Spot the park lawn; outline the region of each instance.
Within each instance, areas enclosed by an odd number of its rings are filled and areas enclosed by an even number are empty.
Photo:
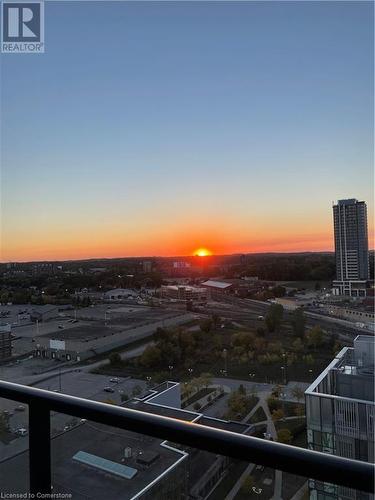
[[[4,430],[0,432],[0,440],[3,444],[7,445],[18,437],[16,434],[14,434],[7,430]]]
[[[247,421],[247,423],[251,423],[253,424],[267,420],[266,414],[265,413],[262,407],[259,407],[251,417]]]
[[[182,408],[184,408],[188,406],[197,401],[205,396],[214,392],[218,389],[215,388],[203,388],[191,396],[186,400],[184,402],[182,406]]]
[[[277,432],[281,429],[288,429],[292,433],[293,437],[291,444],[295,446],[306,448],[307,446],[307,441],[306,420],[303,416],[302,418],[297,418],[289,420],[281,420],[276,422],[275,425]]]
[[[308,478],[283,472],[282,475],[282,496],[283,500],[287,500],[293,497],[293,496],[303,485],[308,479]]]
[[[296,410],[301,408],[305,409],[305,405],[303,403],[299,403],[287,401],[285,401],[281,406],[281,408],[284,408],[286,418],[287,417],[296,416],[300,416],[296,414]]]
[[[229,466],[225,475],[221,482],[219,484],[209,496],[207,500],[223,500],[228,494],[234,486],[239,479],[242,474],[248,466],[248,462],[238,461],[233,461]]]

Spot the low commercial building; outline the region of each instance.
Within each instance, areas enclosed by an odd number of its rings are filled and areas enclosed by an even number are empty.
[[[118,289],[113,289],[108,291],[104,293],[103,298],[105,301],[114,302],[120,302],[128,299],[131,298],[133,299],[137,297],[137,293],[130,289],[116,288]]]
[[[355,323],[363,324],[364,326],[373,327],[375,318],[374,310],[370,307],[365,309],[359,305],[358,307],[353,307],[341,305],[331,304],[325,304],[323,307],[326,312],[331,315],[342,319],[346,319]]]
[[[233,283],[229,283],[224,281],[210,280],[208,280],[200,284],[204,287],[210,292],[211,296],[215,296],[215,294],[224,294],[228,293],[233,290],[234,286]]]
[[[81,361],[96,355],[101,354],[152,336],[158,327],[174,327],[192,320],[193,315],[185,312],[140,306],[136,305],[130,307],[123,305],[116,306],[109,309],[99,309],[99,313],[103,313],[102,318],[92,319],[80,319],[77,323],[72,319],[73,323],[69,322],[62,322],[54,331],[35,337],[33,356],[44,359],[54,359],[60,361]],[[89,312],[94,313],[95,309],[89,308]]]
[[[53,305],[45,304],[47,305],[35,307],[32,311],[31,310],[30,317],[31,321],[36,322],[36,321],[41,322],[47,321],[47,320],[55,318],[58,316],[58,307]]]
[[[308,307],[313,305],[314,303],[315,298],[309,297],[278,297],[280,298],[275,298],[273,301],[274,303],[282,305],[284,309],[292,311],[299,308]]]
[[[307,433],[308,447],[317,451],[372,463],[374,459],[374,425],[375,413],[374,390],[374,354],[375,340],[373,336],[360,335],[355,338],[353,348],[346,347],[342,349],[334,359],[305,392],[306,401]],[[310,498],[315,500],[326,499],[373,499],[373,495],[364,494],[355,490],[321,482],[310,480]]]
[[[332,283],[332,294],[334,295],[354,297],[362,297],[362,298],[367,296],[367,291],[369,288],[369,284],[368,280],[357,280],[353,281],[347,280],[334,280]]]
[[[160,291],[162,298],[166,298],[183,301],[187,301],[206,302],[208,293],[206,288],[202,287],[187,286],[175,285],[162,285]]]

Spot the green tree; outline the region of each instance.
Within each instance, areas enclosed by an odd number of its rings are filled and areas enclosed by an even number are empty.
[[[265,329],[262,327],[258,327],[256,330],[256,332],[257,336],[262,337],[266,336],[265,335]]]
[[[142,392],[142,387],[139,385],[135,385],[132,390],[132,396],[134,397],[139,396]]]
[[[304,312],[302,308],[297,308],[293,313],[292,319],[291,321],[294,334],[298,337],[302,339],[304,337],[306,320],[305,317]]]
[[[277,421],[283,419],[284,417],[284,411],[280,408],[281,409],[277,409],[272,412],[272,419],[273,421]]]
[[[286,295],[286,291],[285,287],[279,285],[274,287],[273,287],[271,291],[275,297],[283,297]]]
[[[0,412],[0,434],[8,431],[9,429],[9,416],[4,413],[5,412]]]
[[[246,389],[243,384],[239,384],[241,385],[238,388],[238,392],[241,394],[246,395]]]
[[[109,356],[109,360],[111,365],[113,366],[117,366],[121,365],[122,362],[121,357],[119,353],[111,353]]]
[[[221,317],[216,313],[215,313],[213,314],[212,315],[212,320],[214,328],[218,328],[220,325],[221,321]]]
[[[242,492],[245,494],[251,494],[252,487],[254,486],[255,482],[254,483],[254,479],[251,475],[247,475],[242,482],[241,487]]]
[[[292,344],[292,348],[298,353],[300,353],[303,351],[304,347],[302,340],[299,337],[295,339]]]
[[[203,373],[199,376],[201,386],[203,386],[206,390],[210,384],[211,386],[212,380],[212,374],[208,373]]]
[[[229,397],[227,404],[228,408],[227,417],[231,419],[238,418],[242,418],[242,417],[246,411],[246,397],[242,394],[237,391],[233,391]]]
[[[283,428],[279,430],[277,434],[277,438],[278,442],[286,444],[290,444],[292,440],[293,436],[289,429]]]
[[[300,404],[295,407],[294,412],[296,416],[301,416],[305,415],[305,406],[302,404]]]
[[[310,354],[306,354],[308,355],[304,355],[302,359],[303,359],[304,362],[308,365],[313,365],[314,363],[314,359],[312,355]]]
[[[278,304],[271,304],[271,305],[265,319],[266,324],[268,331],[272,333],[272,332],[277,331],[280,327],[283,316],[283,312],[284,310],[282,305]]]
[[[162,355],[161,351],[157,346],[149,345],[142,354],[140,358],[140,364],[145,367],[149,368],[154,367],[159,367],[162,362]]]
[[[308,332],[307,339],[308,345],[314,348],[316,348],[322,345],[323,343],[323,332],[320,326],[316,325]]]
[[[201,320],[200,327],[201,331],[205,333],[209,333],[211,330],[213,326],[213,322],[212,319],[209,318],[202,321]]]
[[[295,399],[297,399],[298,402],[304,399],[304,391],[301,387],[297,386],[295,386],[292,390],[292,394]]]
[[[270,396],[267,400],[267,403],[269,408],[272,414],[273,411],[278,409],[281,408],[281,402],[277,399],[274,397]]]

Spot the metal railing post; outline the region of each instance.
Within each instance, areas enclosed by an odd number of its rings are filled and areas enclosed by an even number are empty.
[[[43,493],[51,494],[51,460],[50,411],[48,407],[37,402],[32,402],[29,406],[29,463],[30,485],[30,492],[34,494]]]

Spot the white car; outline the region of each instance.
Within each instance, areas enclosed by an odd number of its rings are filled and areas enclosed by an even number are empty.
[[[16,434],[20,436],[25,436],[29,433],[28,432],[26,428],[20,428],[16,429]]]

